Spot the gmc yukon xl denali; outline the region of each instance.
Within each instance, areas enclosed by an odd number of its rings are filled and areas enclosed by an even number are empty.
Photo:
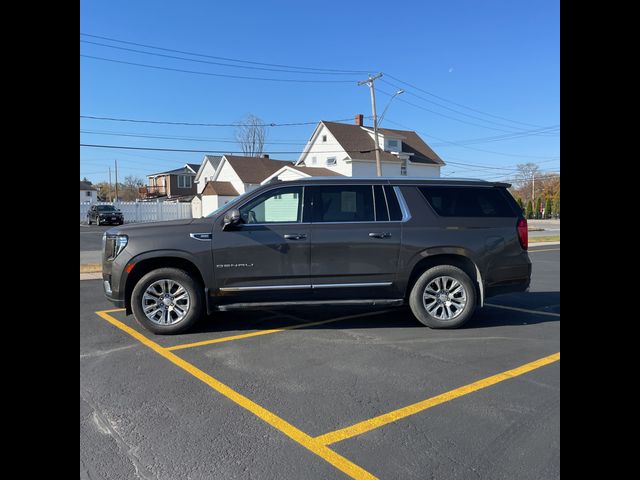
[[[269,183],[240,196],[204,218],[122,226],[109,229],[103,237],[103,286],[108,299],[134,316],[141,325],[158,334],[173,334],[185,331],[206,314],[222,310],[312,305],[408,305],[416,319],[432,328],[456,328],[464,324],[488,297],[503,293],[528,290],[532,266],[527,253],[528,239],[527,224],[519,207],[507,190],[508,184],[465,179],[359,178],[314,177],[300,180]]]

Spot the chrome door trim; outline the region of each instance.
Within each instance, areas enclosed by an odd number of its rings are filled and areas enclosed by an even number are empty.
[[[284,285],[262,286],[229,287],[221,287],[219,290],[223,292],[258,291],[271,290],[298,289],[334,288],[365,287],[376,287],[391,286],[393,282],[370,282],[368,283],[347,283],[325,284],[317,284],[311,285],[307,284],[301,285]]]
[[[393,186],[393,189],[396,194],[398,200],[400,205],[401,211],[403,216],[401,222],[405,222],[411,219],[411,214],[409,210],[406,202],[400,190],[399,186]]]
[[[347,283],[325,284],[313,284],[312,287],[313,289],[322,288],[326,288],[359,287],[374,287],[391,286],[393,282],[373,282],[369,283]]]
[[[311,289],[313,286],[306,284],[308,285],[284,285],[262,286],[257,286],[235,287],[223,287],[218,290],[225,292],[253,291],[270,290],[296,289]]]

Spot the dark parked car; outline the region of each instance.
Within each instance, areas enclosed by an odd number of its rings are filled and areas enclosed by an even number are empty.
[[[528,243],[527,223],[518,205],[507,191],[508,184],[475,180],[391,178],[366,179],[326,177],[267,184],[237,198],[205,218],[115,227],[104,233],[103,280],[106,296],[148,329],[161,335],[185,331],[204,315],[221,310],[310,305],[409,305],[417,320],[432,328],[456,328],[464,324],[490,295],[529,289],[531,266],[527,251]]]
[[[124,218],[122,212],[118,209],[111,205],[92,205],[87,213],[87,222],[90,226],[94,222],[98,225],[110,224],[121,225],[124,223]]]

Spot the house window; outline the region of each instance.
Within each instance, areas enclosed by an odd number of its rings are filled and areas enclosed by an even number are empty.
[[[326,161],[326,165],[336,165],[336,157],[328,157]]]
[[[322,142],[326,142],[327,141],[327,137],[328,136],[324,135],[322,137]]]
[[[311,159],[311,164],[313,165],[317,164],[317,157],[313,156]]]
[[[398,148],[398,141],[396,140],[388,140],[387,142],[388,148]]]
[[[402,176],[406,176],[407,174],[407,162],[406,158],[402,159],[401,158],[400,175]]]
[[[90,191],[86,191],[86,196],[91,197],[91,192]]]
[[[178,187],[181,188],[191,188],[192,184],[192,177],[187,175],[182,175],[178,176]]]

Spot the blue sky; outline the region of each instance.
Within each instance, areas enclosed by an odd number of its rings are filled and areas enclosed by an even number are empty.
[[[451,0],[439,2],[255,1],[81,1],[80,54],[80,115],[191,123],[235,123],[251,112],[269,123],[312,122],[352,118],[358,113],[371,114],[368,87],[355,85],[367,73],[294,73],[231,67],[203,62],[228,63],[247,67],[276,68],[158,50],[87,36],[96,36],[193,53],[263,63],[331,70],[354,70],[386,74],[376,84],[379,115],[398,85],[406,90],[390,106],[381,127],[414,129],[447,163],[442,175],[500,179],[513,173],[517,163],[537,162],[544,173],[559,170],[559,1],[540,0],[535,2]],[[233,127],[200,127],[105,121],[80,118],[80,143],[160,148],[238,151]],[[177,168],[187,162],[199,164],[204,154],[123,150],[80,147],[80,174],[95,182],[108,179],[108,169],[117,158],[120,178]],[[314,125],[268,128],[266,152],[299,152],[313,131]],[[341,80],[345,83],[300,83],[230,78],[155,69],[100,60],[86,56],[215,74],[298,80]],[[99,45],[95,43],[189,58],[200,62],[150,55]],[[130,135],[186,137],[191,140],[134,137]],[[298,153],[272,154],[272,158],[297,159]]]

